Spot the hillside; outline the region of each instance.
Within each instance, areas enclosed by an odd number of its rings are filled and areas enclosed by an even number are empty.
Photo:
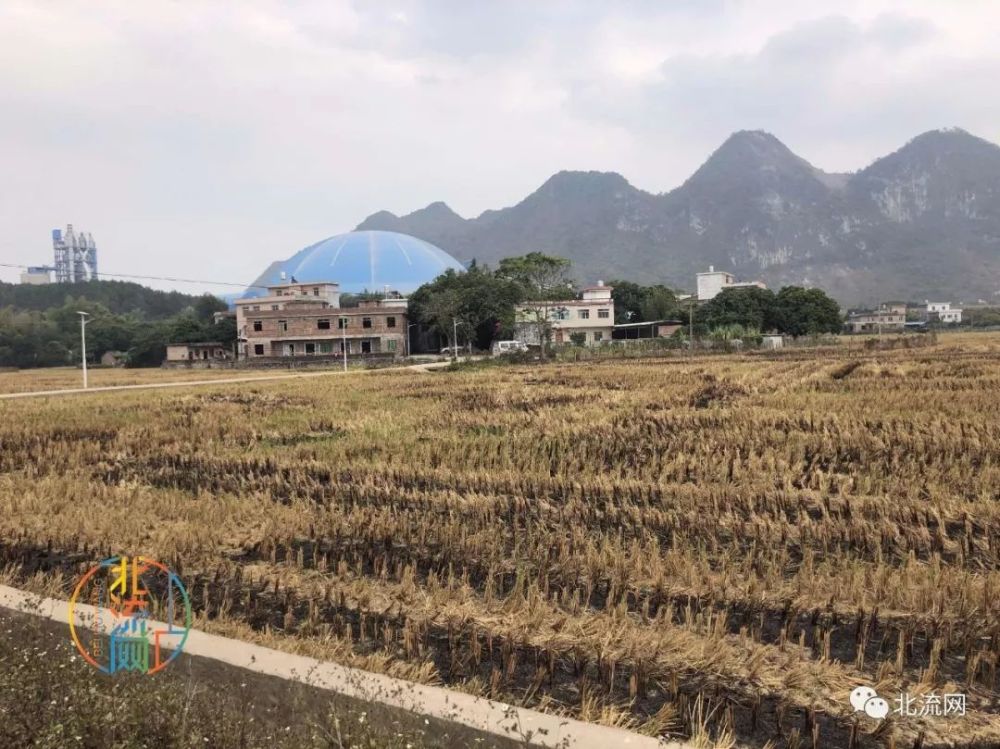
[[[504,256],[535,250],[571,257],[580,281],[617,277],[691,288],[695,273],[710,264],[777,286],[789,283],[823,286],[846,305],[864,304],[891,297],[964,300],[994,298],[1000,291],[1000,147],[957,128],[927,132],[856,173],[826,174],[792,152],[773,135],[760,131],[741,131],[730,136],[685,183],[670,192],[656,195],[637,189],[618,173],[559,172],[518,204],[465,220],[440,201],[404,217],[382,211],[367,218],[357,228],[399,230],[434,242],[464,261],[495,263]]]
[[[36,285],[13,284],[0,282],[0,308],[11,307],[18,310],[33,311],[44,311],[62,306],[68,298],[83,299],[102,305],[112,314],[120,315],[133,313],[148,319],[163,319],[176,315],[190,307],[205,303],[203,295],[189,295],[174,291],[162,291],[149,288],[133,282],[106,280],[97,280],[77,283]]]

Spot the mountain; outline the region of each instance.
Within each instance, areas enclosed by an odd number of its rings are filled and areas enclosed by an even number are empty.
[[[386,229],[412,234],[438,245],[462,260],[495,264],[503,257],[535,250],[569,257],[579,281],[619,278],[692,289],[695,273],[711,264],[747,279],[761,279],[774,288],[787,284],[821,286],[847,305],[870,304],[887,298],[965,300],[1000,296],[1000,147],[957,128],[927,132],[860,171],[849,174],[825,173],[788,149],[777,137],[762,131],[740,131],[730,136],[687,181],[672,191],[658,195],[639,190],[617,173],[561,171],[516,205],[465,220],[440,201],[403,217],[382,211],[367,218],[358,229]]]

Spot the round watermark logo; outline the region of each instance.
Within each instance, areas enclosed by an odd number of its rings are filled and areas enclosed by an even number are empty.
[[[125,671],[152,674],[162,670],[181,654],[192,625],[192,613],[189,596],[180,578],[165,565],[146,557],[115,556],[101,561],[81,577],[69,602],[69,619],[71,635],[76,648],[87,662],[104,673],[113,674]],[[77,626],[78,617],[84,626]]]

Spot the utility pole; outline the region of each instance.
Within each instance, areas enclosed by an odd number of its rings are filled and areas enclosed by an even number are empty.
[[[84,389],[88,389],[88,376],[86,352],[86,345],[85,328],[88,321],[89,313],[81,311],[76,312],[80,317],[81,341],[81,349],[83,384]]]
[[[693,355],[694,348],[693,325],[693,315],[695,303],[693,300],[689,304],[689,349]]]
[[[342,342],[343,364],[343,369],[346,374],[348,367],[348,355],[347,348],[346,329],[348,321],[348,317],[340,317],[339,319],[342,332]]]

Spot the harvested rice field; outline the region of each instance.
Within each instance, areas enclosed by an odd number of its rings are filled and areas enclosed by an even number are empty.
[[[190,590],[199,628],[351,665],[658,736],[692,739],[699,746],[788,748],[996,746],[1000,741],[1000,568],[1000,335],[949,337],[918,347],[862,347],[512,366],[475,365],[437,372],[391,371],[336,377],[0,402],[0,582],[67,598],[78,575],[100,558],[117,553],[146,554],[172,565]],[[851,707],[850,692],[863,684],[888,700],[963,694],[966,714],[896,714],[879,721]]]

